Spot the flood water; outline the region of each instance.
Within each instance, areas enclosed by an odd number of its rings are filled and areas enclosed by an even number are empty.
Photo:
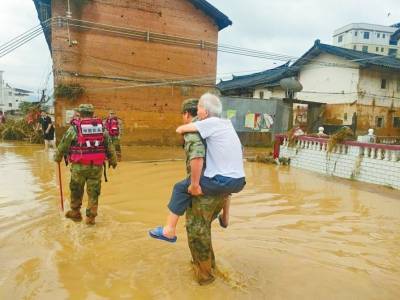
[[[148,229],[163,224],[167,212],[166,207],[172,185],[186,174],[183,161],[168,161],[169,158],[178,159],[183,157],[182,148],[123,148],[125,156],[131,160],[120,163],[118,170],[109,170],[109,183],[103,183],[96,226],[91,227],[65,219],[60,211],[56,166],[51,160],[52,152],[44,152],[41,146],[22,144],[0,143],[0,299],[400,299],[400,192],[371,185],[322,176],[293,168],[251,163],[245,165],[248,183],[244,191],[232,199],[231,223],[228,229],[221,229],[215,221],[213,227],[213,243],[219,269],[218,278],[211,286],[199,287],[193,278],[183,218],[179,224],[177,244],[170,244],[150,239],[147,234]],[[62,166],[65,197],[69,198],[68,186],[69,170]]]

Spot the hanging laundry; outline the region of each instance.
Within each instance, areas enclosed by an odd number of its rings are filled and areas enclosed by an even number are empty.
[[[227,119],[231,120],[236,118],[236,110],[227,110]]]
[[[255,114],[253,113],[247,113],[245,117],[245,128],[247,128],[254,129],[255,119]]]

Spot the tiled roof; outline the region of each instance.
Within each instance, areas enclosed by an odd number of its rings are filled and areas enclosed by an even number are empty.
[[[218,26],[219,30],[221,30],[228,26],[232,25],[232,22],[228,17],[207,1],[203,0],[189,0],[193,5],[200,9],[214,20]]]
[[[217,84],[217,88],[222,91],[232,90],[235,89],[252,87],[260,85],[271,86],[278,85],[280,80],[287,77],[293,76],[296,72],[296,68],[289,68],[289,62],[276,68],[267,70],[257,73],[247,75],[239,76],[233,76],[233,79],[228,81],[222,81]]]
[[[397,30],[391,35],[391,39],[395,40],[396,41],[397,39],[397,42],[400,38],[400,28]]]
[[[316,40],[313,47],[306,52],[302,57],[295,62],[292,66],[297,66],[299,67],[308,63],[310,59],[312,59],[317,56],[321,53],[326,53],[344,58],[358,64],[363,67],[369,67],[373,66],[391,69],[400,70],[400,59],[391,56],[387,56],[364,52],[320,43],[320,41]]]

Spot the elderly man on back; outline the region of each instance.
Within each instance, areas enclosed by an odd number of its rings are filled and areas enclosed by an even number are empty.
[[[231,194],[240,192],[244,187],[246,183],[243,162],[242,146],[230,120],[220,118],[222,111],[222,105],[218,97],[210,93],[206,93],[200,98],[197,109],[200,121],[180,126],[177,130],[178,133],[183,134],[190,132],[198,132],[207,145],[206,156],[206,167],[204,173],[193,174],[188,178],[179,182],[174,186],[171,199],[168,205],[170,213],[167,219],[167,224],[163,227],[158,227],[150,231],[151,237],[171,242],[176,242],[176,226],[180,216],[184,214],[191,202],[191,197],[200,195],[213,196],[227,196]],[[229,206],[229,198],[226,197],[223,213],[219,218],[220,225],[225,228],[228,224]]]

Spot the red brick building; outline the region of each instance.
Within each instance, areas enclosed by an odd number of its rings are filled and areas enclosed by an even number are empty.
[[[55,104],[56,123],[59,133],[66,129],[69,113],[81,103],[91,103],[95,106],[97,115],[106,117],[108,109],[113,109],[124,122],[124,132],[123,143],[128,144],[142,144],[165,145],[176,144],[179,140],[173,129],[181,122],[179,111],[181,102],[188,97],[197,97],[203,93],[214,88],[216,73],[218,32],[231,24],[230,19],[206,1],[200,0],[60,0],[34,0],[52,54],[56,95]],[[51,22],[44,22],[51,17]]]

